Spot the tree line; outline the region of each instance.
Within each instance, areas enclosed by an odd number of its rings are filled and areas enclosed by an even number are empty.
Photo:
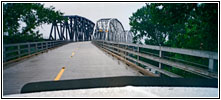
[[[38,3],[3,3],[3,42],[4,44],[17,43],[30,42],[43,41],[42,33],[40,33],[38,29],[37,31],[36,28],[43,24],[47,24],[51,23],[56,20],[60,20],[64,17],[62,17],[63,13],[62,12],[53,10],[56,8],[52,7],[52,6],[48,8],[44,7],[44,4]]]
[[[130,21],[131,31],[134,35],[133,39],[134,43],[140,43],[141,38],[145,40],[145,44],[156,45],[168,46],[172,47],[183,48],[203,50],[213,51],[218,52],[218,4],[212,3],[150,3],[137,10],[129,19]]]

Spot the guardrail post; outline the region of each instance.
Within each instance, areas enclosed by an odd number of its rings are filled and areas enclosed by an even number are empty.
[[[104,48],[104,41],[102,41],[102,48]]]
[[[118,48],[121,48],[120,47],[120,45],[118,41]],[[118,49],[118,51],[120,54],[121,56],[121,51]]]
[[[20,53],[21,55],[20,49],[20,45],[17,45],[18,50],[18,54],[19,58],[21,56]]]
[[[54,41],[53,44],[55,48],[57,45],[57,41]]]
[[[210,58],[209,59],[209,71],[214,72],[215,68],[214,70],[214,60]]]
[[[43,45],[43,41],[41,44],[41,49],[42,51],[44,46]]]
[[[128,50],[128,45],[126,45],[126,50]],[[129,55],[127,51],[126,54],[127,57]]]
[[[28,43],[28,54],[31,54],[30,47],[30,43]]]
[[[48,42],[46,42],[46,50],[48,50]]]
[[[35,52],[38,52],[38,43],[36,43],[35,46],[36,47]]]
[[[50,40],[49,44],[50,42],[49,48],[53,47],[52,46],[52,42]]]
[[[135,52],[135,49],[133,45],[131,50]],[[133,56],[135,56],[135,54],[130,54]],[[138,64],[136,63],[138,62],[134,61],[135,64]]]
[[[52,49],[54,46],[54,41],[52,41],[51,43],[52,45]]]
[[[119,49],[120,48],[119,41],[117,44],[118,49],[117,50],[120,56],[121,56],[121,53]]]
[[[51,48],[50,47],[50,42],[47,42],[47,49]]]
[[[58,41],[57,44],[57,46],[60,46],[61,45],[61,41]]]
[[[160,45],[159,56],[161,59],[162,55],[161,47]],[[161,63],[159,61],[159,67],[161,70]]]
[[[141,52],[140,51],[139,48],[140,50],[139,45],[138,43],[137,48],[137,53]],[[137,65],[140,65],[138,64],[139,58],[139,56],[137,54]]]
[[[162,56],[161,44],[160,46],[159,55],[160,59]],[[161,70],[162,66],[161,63],[159,61],[159,67]],[[163,74],[159,73],[157,73],[161,76]],[[156,73],[156,72],[155,71],[155,73]]]
[[[124,51],[124,58],[126,61],[126,51]],[[124,49],[127,50],[127,45],[124,45]]]
[[[111,43],[108,44],[111,46],[113,46],[113,44]],[[112,49],[114,48],[112,47],[108,47]]]

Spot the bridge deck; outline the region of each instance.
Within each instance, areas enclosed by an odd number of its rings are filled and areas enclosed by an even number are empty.
[[[5,66],[3,67],[7,67],[3,70],[3,93],[4,95],[9,94],[19,93],[23,85],[30,82],[49,81],[53,81],[64,66],[66,68],[61,76],[60,80],[72,79],[93,78],[101,77],[120,76],[135,76],[140,75],[139,73],[126,65],[113,58],[99,49],[89,42],[79,42],[77,43],[70,43],[61,47],[55,49],[31,58],[18,62],[17,63]]]

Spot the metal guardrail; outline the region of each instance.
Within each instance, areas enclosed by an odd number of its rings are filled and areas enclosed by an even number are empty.
[[[214,52],[206,51],[195,50],[187,49],[174,48],[168,47],[159,46],[147,45],[143,45],[133,44],[123,43],[108,41],[99,40],[96,40],[92,41],[95,45],[119,55],[124,58],[133,62],[137,64],[143,65],[148,67],[149,69],[154,70],[162,74],[166,75],[170,77],[181,77],[181,76],[168,71],[161,68],[161,64],[163,64],[180,69],[188,72],[202,76],[208,78],[218,78],[218,74],[217,73],[214,69],[219,66],[214,65],[214,60],[218,60],[218,53]],[[161,52],[167,52],[172,53],[185,55],[203,58],[207,58],[209,61],[208,67],[207,69],[180,62],[175,61],[163,58],[161,54],[163,53]],[[159,55],[158,56],[150,54],[140,52],[139,49],[142,48],[154,50],[157,50]],[[141,57],[154,61],[159,63],[159,66],[156,66],[148,63],[139,59]],[[134,55],[137,57],[136,58],[129,56],[130,55]]]
[[[41,42],[35,42],[23,43],[11,44],[3,45],[3,62],[5,62],[15,59],[20,58],[24,56],[33,54],[39,52],[53,48],[59,46],[68,42],[69,41],[45,41]]]

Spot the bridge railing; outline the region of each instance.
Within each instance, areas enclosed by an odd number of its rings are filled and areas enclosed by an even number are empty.
[[[33,54],[47,50],[61,45],[66,43],[69,41],[45,41],[41,42],[33,42],[25,43],[9,44],[3,45],[3,62],[11,61],[12,60],[23,57],[24,56],[30,55]]]
[[[122,57],[127,60],[132,62],[138,65],[146,70],[148,70],[156,74],[162,74],[171,77],[183,77],[172,71],[161,68],[162,65],[167,66],[179,69],[189,73],[195,74],[203,77],[210,78],[218,78],[218,75],[216,70],[218,67],[218,65],[213,63],[218,61],[218,53],[214,52],[186,49],[167,47],[159,46],[148,45],[144,45],[132,44],[115,42],[99,40],[94,40],[93,43],[98,46],[109,51]],[[173,54],[171,55],[177,54],[187,56],[196,57],[198,59],[203,59],[203,61],[207,62],[206,65],[201,65],[205,67],[203,67],[199,64],[191,62],[187,63],[186,62],[179,59],[170,59],[170,57],[163,55],[161,54]],[[152,49],[152,53],[144,51],[151,51]],[[150,63],[152,62],[157,62],[155,63]],[[153,52],[157,52],[158,53],[153,53]]]

